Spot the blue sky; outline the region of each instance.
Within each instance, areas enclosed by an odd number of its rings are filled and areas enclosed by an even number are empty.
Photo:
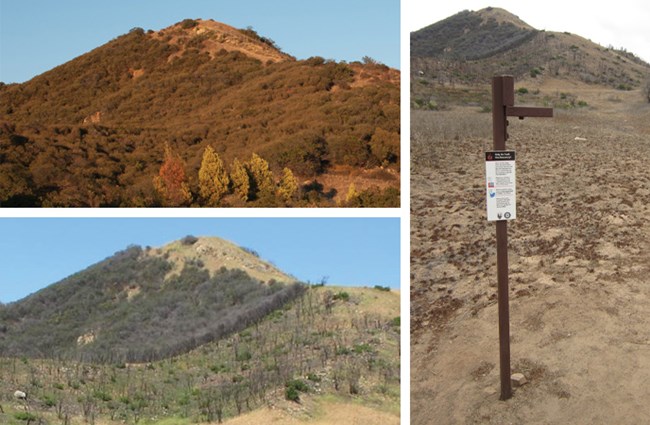
[[[131,244],[157,247],[191,234],[197,236],[217,236],[257,251],[263,259],[271,261],[284,271],[304,281],[318,282],[323,276],[329,276],[328,283],[333,285],[364,286],[381,285],[399,289],[400,263],[400,238],[399,219],[392,218],[125,218],[2,218],[0,225],[0,301],[6,303],[19,299],[108,257]]]
[[[253,27],[259,34],[271,38],[286,52],[300,59],[317,56],[338,60],[355,61],[367,55],[394,68],[399,68],[400,6],[399,0],[197,0],[113,0],[100,2],[83,0],[0,0],[0,82],[23,82],[56,66],[62,64],[111,40],[135,27],[158,30],[187,18],[213,19],[239,28]]]

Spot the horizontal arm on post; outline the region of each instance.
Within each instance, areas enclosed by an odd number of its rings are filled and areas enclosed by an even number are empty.
[[[525,117],[553,117],[553,108],[525,107],[520,107],[506,106],[506,116],[515,116],[521,119]]]

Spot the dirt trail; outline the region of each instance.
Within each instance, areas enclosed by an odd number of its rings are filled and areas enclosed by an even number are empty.
[[[507,402],[498,401],[499,385],[494,226],[485,222],[482,151],[491,147],[490,115],[468,110],[412,113],[412,261],[412,303],[411,416],[413,424],[514,423],[539,424],[634,424],[650,422],[650,290],[650,127],[650,107],[641,103],[639,93],[584,93],[592,108],[575,112],[557,111],[554,120],[511,120],[509,147],[517,150],[518,219],[509,225],[511,306],[512,372],[523,372],[530,381]]]
[[[239,416],[225,422],[228,425],[254,425],[263,424],[288,425],[399,425],[400,421],[398,416],[372,408],[352,403],[319,400],[321,401],[309,402],[313,411],[311,416],[303,414],[292,414],[285,409],[262,408],[250,413]]]

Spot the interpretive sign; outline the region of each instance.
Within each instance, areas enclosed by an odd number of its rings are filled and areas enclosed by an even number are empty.
[[[503,198],[501,205],[512,202],[512,211],[502,211],[503,219],[498,218],[499,209],[496,210],[497,218],[495,219],[496,235],[498,309],[499,323],[499,343],[501,400],[507,400],[512,397],[512,392],[510,358],[509,301],[508,266],[508,248],[507,226],[508,220],[515,218],[515,183],[514,152],[512,152],[512,168],[510,177],[509,168],[505,166],[501,169],[504,184],[512,180],[512,199],[507,201]],[[514,107],[514,78],[510,76],[494,76],[492,82],[493,153],[508,152],[506,148],[508,116],[515,116],[521,119],[528,117],[553,117],[553,108],[519,107]],[[495,189],[497,184],[496,167],[493,172]],[[490,208],[488,203],[488,219],[490,220]],[[494,190],[494,199],[498,196],[496,190]],[[488,202],[490,197],[488,179]],[[506,212],[510,212],[510,217],[505,217]],[[491,161],[498,163],[503,161]]]
[[[486,194],[487,216],[488,221],[511,220],[516,218],[516,191],[515,168],[515,151],[488,151],[486,154]]]

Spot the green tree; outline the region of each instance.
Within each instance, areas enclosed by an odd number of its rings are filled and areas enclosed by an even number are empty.
[[[265,198],[274,197],[275,191],[275,184],[273,175],[269,167],[268,162],[253,152],[252,158],[248,164],[248,169],[251,180],[253,191],[256,194],[257,198]]]
[[[159,195],[162,197],[163,205],[171,207],[176,207],[187,206],[191,202],[192,198],[187,181],[183,162],[180,157],[173,152],[169,144],[165,144],[165,155],[164,160],[158,175],[154,179],[154,185]]]
[[[205,203],[205,206],[218,206],[220,201],[228,191],[230,180],[221,159],[211,146],[207,146],[204,152],[199,174],[199,186],[200,194]]]
[[[230,180],[232,181],[234,192],[239,198],[245,202],[249,200],[250,196],[250,180],[248,172],[245,165],[241,163],[238,159],[235,159],[231,168]]]
[[[295,177],[290,169],[285,167],[283,170],[283,173],[278,186],[278,193],[281,198],[287,203],[294,199],[296,194],[298,190],[298,183]]]

